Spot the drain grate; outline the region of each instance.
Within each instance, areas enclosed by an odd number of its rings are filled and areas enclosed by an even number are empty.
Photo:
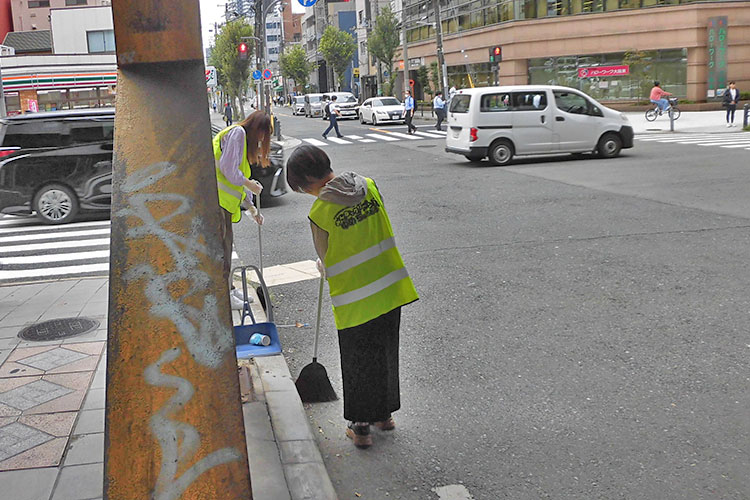
[[[99,322],[90,318],[76,317],[74,318],[66,318],[56,319],[34,324],[24,328],[18,333],[18,337],[24,340],[31,341],[50,341],[72,337],[90,332],[98,328]]]

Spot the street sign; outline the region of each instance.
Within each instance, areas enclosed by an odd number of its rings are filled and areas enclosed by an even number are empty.
[[[353,75],[355,78],[360,76],[360,72],[359,68],[354,68],[353,71]]]
[[[383,76],[387,78],[388,76],[389,78],[390,74],[388,70],[384,70],[383,72]]]
[[[217,85],[217,75],[216,68],[212,66],[207,66],[205,70],[206,79],[206,83],[208,87],[213,87]]]
[[[413,79],[410,79],[409,82],[410,87],[414,87],[415,82],[414,81]]]
[[[261,71],[259,70],[254,70],[252,74],[253,79],[256,80],[260,80],[261,78]]]
[[[315,4],[317,0],[298,0],[300,4],[304,7],[311,7]]]
[[[262,75],[265,80],[269,80],[272,76],[272,73],[270,69],[264,69]]]

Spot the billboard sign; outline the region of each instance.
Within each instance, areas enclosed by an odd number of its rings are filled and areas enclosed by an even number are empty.
[[[205,70],[206,82],[207,86],[212,87],[216,86],[218,84],[217,77],[216,68],[212,66],[207,66]]]
[[[707,98],[720,97],[727,85],[727,48],[728,20],[727,16],[709,17],[708,32],[708,59]]]
[[[617,66],[606,66],[584,67],[578,67],[578,77],[582,79],[585,78],[604,77],[623,76],[629,74],[629,65],[619,65]]]

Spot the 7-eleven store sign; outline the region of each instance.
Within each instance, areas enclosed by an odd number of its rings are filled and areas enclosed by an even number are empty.
[[[70,73],[51,73],[47,74],[39,73],[34,73],[19,75],[3,75],[2,79],[4,91],[9,92],[24,90],[52,90],[56,89],[60,90],[76,88],[95,87],[112,86],[116,85],[117,77],[116,71],[108,72]]]

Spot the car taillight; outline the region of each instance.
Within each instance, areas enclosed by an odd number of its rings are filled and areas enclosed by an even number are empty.
[[[10,155],[17,151],[19,149],[6,149],[4,150],[0,150],[0,158],[2,158]]]
[[[473,142],[478,140],[477,134],[478,130],[477,128],[472,128],[474,127],[470,128],[470,142]]]

